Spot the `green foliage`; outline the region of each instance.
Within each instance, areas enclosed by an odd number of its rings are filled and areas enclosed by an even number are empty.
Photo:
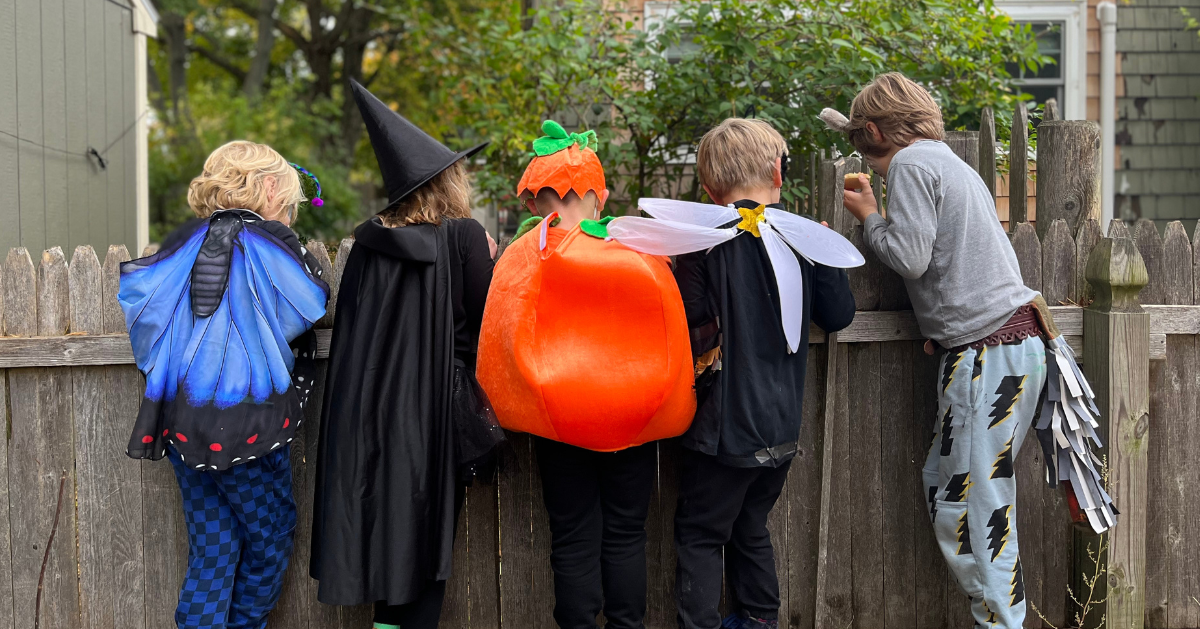
[[[815,115],[826,105],[846,112],[855,93],[879,72],[900,71],[926,86],[942,105],[948,128],[976,127],[981,107],[993,106],[1002,139],[1007,134],[1016,97],[1009,88],[1006,62],[1033,68],[1044,62],[1027,27],[1016,25],[988,0],[921,0],[905,3],[881,0],[680,0],[667,18],[643,26],[640,16],[604,9],[598,0],[560,0],[523,15],[515,0],[380,0],[359,21],[347,20],[339,43],[367,41],[359,67],[319,68],[320,63],[344,64],[345,55],[321,56],[299,36],[310,31],[306,2],[282,0],[274,18],[292,34],[276,39],[261,97],[244,95],[237,70],[220,58],[243,61],[254,49],[257,30],[244,0],[171,0],[173,10],[189,15],[191,50],[206,49],[188,58],[185,108],[177,114],[164,104],[152,138],[152,188],[156,224],[165,229],[186,214],[186,184],[199,170],[207,151],[228,140],[244,138],[268,143],[321,177],[327,203],[302,214],[298,227],[305,235],[334,240],[367,214],[357,192],[380,189],[373,153],[343,96],[339,76],[368,76],[373,93],[456,151],[486,140],[491,145],[473,161],[475,186],[483,201],[517,214],[525,213],[514,193],[544,119],[559,120],[570,130],[595,129],[613,197],[607,209],[623,214],[640,195],[701,199],[691,163],[700,136],[726,116],[751,115],[771,121],[787,139],[792,155],[806,155],[821,147],[851,151],[839,135],[826,131]],[[164,46],[153,53],[159,81],[167,85],[171,59]],[[351,0],[324,0],[327,15],[351,10]],[[787,201],[809,193],[797,180],[785,186]]]

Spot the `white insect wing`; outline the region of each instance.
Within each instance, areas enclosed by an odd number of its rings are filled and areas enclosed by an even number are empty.
[[[652,255],[677,255],[704,250],[728,241],[737,235],[736,228],[717,229],[662,219],[650,219],[638,217],[626,216],[616,218],[608,224],[608,233],[614,240],[636,251]]]
[[[778,232],[789,245],[806,258],[816,263],[835,268],[852,268],[864,265],[866,260],[850,241],[833,230],[814,221],[803,217],[767,207],[765,214],[767,222]]]
[[[703,227],[717,228],[740,218],[740,214],[732,207],[659,198],[640,198],[637,206],[643,211],[654,218]]]
[[[760,232],[774,271],[780,296],[781,319],[790,353],[797,353],[803,330],[803,279],[800,265],[792,251],[776,231],[768,223],[761,223]]]

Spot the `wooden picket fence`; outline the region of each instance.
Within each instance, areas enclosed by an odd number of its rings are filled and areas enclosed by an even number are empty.
[[[123,454],[143,391],[115,296],[125,247],[110,247],[102,264],[86,245],[67,259],[59,248],[45,251],[36,265],[24,249],[10,250],[0,269],[0,414],[9,430],[0,447],[0,546],[0,628],[156,629],[173,626],[173,610],[188,555],[180,495],[169,464],[130,460]],[[901,279],[867,253],[868,264],[849,274],[860,312],[850,327],[833,336],[813,328],[799,449],[771,521],[782,597],[781,626],[799,628],[959,628],[972,626],[966,599],[951,582],[933,537],[919,478],[936,415],[936,358],[927,356]],[[1026,284],[1044,293],[1109,413],[1109,463],[1122,521],[1109,540],[1107,590],[1108,627],[1200,628],[1200,407],[1200,241],[1192,243],[1179,222],[1160,235],[1151,222],[1111,223],[1106,239],[1087,213],[1073,230],[1065,218],[1015,226],[1013,242]],[[512,435],[516,456],[494,483],[468,489],[441,626],[455,629],[552,628],[553,598],[549,532],[541,499],[541,481],[529,439]],[[1070,626],[1069,584],[1087,575],[1086,549],[1100,541],[1071,527],[1061,492],[1044,487],[1037,441],[1028,440],[1018,459],[1018,522],[1027,601],[1032,605],[1026,627]],[[308,568],[319,403],[313,403],[292,450],[295,490],[300,512],[295,551],[282,598],[270,621],[276,629],[368,628],[371,610],[318,604]],[[675,626],[672,518],[676,497],[677,441],[659,443],[659,468],[648,523],[648,628]],[[835,158],[816,164],[816,213],[861,246],[861,228],[841,210],[841,175],[858,168],[853,159]],[[347,238],[331,257],[321,242],[308,243],[336,287],[353,241]],[[959,154],[985,172],[986,136],[956,134],[951,143]],[[1080,170],[1039,164],[1039,192]],[[326,355],[336,299],[318,326],[321,353]],[[1038,200],[1041,216],[1054,216],[1054,203]],[[1143,264],[1150,282],[1138,293]],[[314,400],[325,393],[319,378]]]

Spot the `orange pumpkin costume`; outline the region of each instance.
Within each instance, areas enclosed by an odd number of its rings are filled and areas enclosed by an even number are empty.
[[[541,223],[540,232],[514,240],[496,265],[480,332],[477,375],[503,427],[596,451],[615,451],[685,433],[695,412],[694,378],[689,335],[682,300],[666,258],[639,253],[603,237],[604,223],[589,220],[570,230],[547,228],[554,216]],[[571,189],[582,197],[588,190],[603,192],[603,172],[585,134],[567,134],[549,120],[543,128],[555,143],[540,148],[521,181],[518,192],[536,192],[547,185],[563,196]]]

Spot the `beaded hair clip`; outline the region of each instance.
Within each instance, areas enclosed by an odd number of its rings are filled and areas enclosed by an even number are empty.
[[[311,200],[311,204],[315,207],[321,207],[324,203],[321,197],[322,190],[319,181],[315,175],[303,167],[295,163],[288,163],[299,172],[308,177],[312,180],[316,187],[316,195]]]

